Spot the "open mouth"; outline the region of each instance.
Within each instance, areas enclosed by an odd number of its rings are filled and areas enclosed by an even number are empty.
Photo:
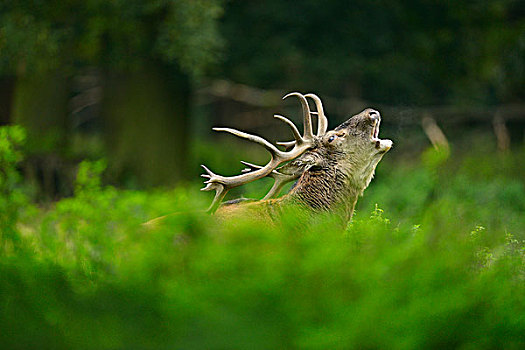
[[[375,120],[374,123],[372,130],[372,134],[371,135],[372,139],[378,139],[379,130],[380,120]]]
[[[375,120],[374,123],[371,133],[371,136],[372,142],[376,143],[375,144],[375,148],[381,153],[387,152],[387,151],[391,149],[391,148],[393,144],[392,140],[384,139],[385,140],[379,139],[379,132],[380,120]]]

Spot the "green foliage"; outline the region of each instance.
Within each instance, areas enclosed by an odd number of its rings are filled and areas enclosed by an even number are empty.
[[[55,203],[51,208],[28,212],[11,197],[17,186],[1,193],[2,200],[24,215],[12,216],[16,223],[0,221],[1,233],[8,227],[18,239],[17,249],[7,249],[9,237],[1,235],[3,250],[0,256],[0,293],[2,300],[0,311],[0,341],[4,348],[72,349],[173,348],[196,349],[249,349],[288,348],[321,349],[376,348],[420,349],[424,348],[519,349],[525,346],[525,248],[523,226],[509,225],[520,230],[507,232],[505,222],[486,220],[485,213],[460,191],[466,180],[446,182],[442,195],[436,188],[451,160],[439,164],[397,169],[414,188],[405,198],[398,194],[398,199],[416,207],[410,210],[393,206],[391,201],[362,210],[343,233],[337,228],[333,217],[320,216],[307,223],[292,207],[278,227],[264,226],[249,219],[220,223],[197,209],[206,207],[196,187],[190,186],[167,192],[122,191],[102,184],[100,177],[105,167],[104,162],[84,162],[79,166],[75,195]],[[12,173],[18,157],[12,142],[1,142],[2,171],[8,163]],[[468,177],[474,162],[467,160],[455,166],[454,176],[462,176],[480,186],[489,186],[482,178]],[[521,190],[516,187],[506,194],[490,198],[501,206],[509,198],[514,198],[514,205],[523,205],[525,196],[512,197]],[[384,198],[395,190],[384,189],[385,179],[378,173],[378,186],[372,185],[372,199]],[[164,224],[153,230],[140,225],[148,219],[174,212]],[[21,140],[18,129],[1,129],[2,140]],[[458,220],[455,209],[471,207],[471,218]],[[512,176],[496,173],[507,182],[517,181]],[[410,188],[409,184],[398,184],[395,193]],[[391,172],[392,181],[401,179],[401,174]],[[427,198],[430,190],[438,193],[435,198]]]
[[[23,129],[17,126],[0,128],[0,229],[0,236],[2,240],[0,244],[0,255],[4,251],[11,251],[18,248],[19,238],[15,228],[22,207],[27,204],[27,197],[21,187],[20,182],[21,178],[17,170],[17,165],[22,159],[22,155],[20,148],[25,140],[25,133]]]
[[[441,215],[447,215],[461,227],[474,227],[479,225],[501,233],[512,232],[525,240],[525,184],[523,176],[525,169],[522,159],[525,155],[525,147],[508,154],[484,151],[461,157],[446,157],[443,151],[429,149],[422,154],[421,165],[404,163],[385,158],[379,166],[375,179],[358,203],[358,210],[366,214],[374,209],[375,204],[379,203],[389,214],[403,222],[422,223],[427,220],[434,221]],[[474,143],[473,150],[478,147]]]
[[[78,196],[84,196],[96,193],[101,190],[101,178],[102,174],[106,168],[106,162],[101,160],[95,162],[83,161],[79,166],[77,173],[75,194]]]

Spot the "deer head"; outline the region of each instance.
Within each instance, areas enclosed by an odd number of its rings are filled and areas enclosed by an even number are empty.
[[[293,202],[306,205],[315,210],[332,210],[343,207],[347,216],[351,216],[357,199],[371,181],[376,167],[381,158],[392,146],[392,140],[382,140],[378,138],[381,117],[378,111],[367,109],[344,122],[333,130],[327,131],[328,123],[320,98],[314,94],[302,94],[294,92],[286,95],[283,99],[293,96],[298,97],[302,107],[304,129],[302,135],[290,120],[280,115],[273,116],[288,125],[294,137],[293,141],[276,143],[286,150],[281,150],[261,137],[228,128],[216,128],[212,130],[229,132],[237,136],[259,144],[267,149],[271,155],[270,161],[264,166],[260,166],[246,162],[241,162],[248,167],[240,175],[228,177],[217,175],[203,165],[206,174],[201,175],[207,179],[204,191],[216,190],[216,195],[208,211],[213,212],[217,209],[228,190],[263,177],[270,177],[275,180],[273,186],[263,200],[277,196],[286,183],[298,179],[297,184],[287,195],[279,199],[282,203]],[[314,135],[312,128],[312,115],[317,116],[317,131]],[[308,99],[314,102],[316,110],[311,112]]]

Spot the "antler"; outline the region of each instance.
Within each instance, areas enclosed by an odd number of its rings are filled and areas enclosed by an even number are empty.
[[[271,198],[278,195],[284,186],[288,183],[298,178],[302,173],[287,174],[277,171],[283,167],[273,170],[266,176],[274,179],[274,183],[272,187],[267,194],[263,198],[263,200]],[[243,161],[240,162],[248,167],[242,170],[243,173],[247,173],[253,171],[253,170],[262,168],[262,166],[257,165]]]
[[[323,111],[321,100],[316,95],[312,94],[303,95],[297,92],[292,92],[282,98],[285,99],[291,96],[297,96],[301,104],[302,108],[304,131],[302,136],[299,132],[296,126],[287,118],[277,114],[273,116],[285,123],[290,127],[295,140],[287,143],[278,143],[278,145],[284,145],[288,151],[282,151],[268,141],[261,137],[230,128],[212,128],[216,131],[225,131],[237,136],[259,144],[268,150],[271,156],[270,161],[264,166],[259,166],[244,162],[242,162],[250,168],[239,175],[227,177],[215,174],[205,166],[201,165],[207,173],[200,176],[208,179],[204,184],[208,184],[200,190],[206,191],[215,190],[216,194],[208,211],[213,212],[217,209],[221,201],[229,190],[255,180],[268,176],[274,178],[275,182],[269,193],[264,197],[265,199],[277,194],[286,183],[298,177],[297,175],[287,175],[277,172],[275,169],[282,164],[296,158],[314,146],[315,142],[315,138],[312,129],[311,113],[316,114],[319,119],[317,136],[320,136],[326,132],[328,123]],[[312,98],[315,101],[317,112],[311,112],[306,97]]]
[[[316,106],[316,112],[310,112],[310,114],[315,114],[318,118],[318,127],[317,136],[321,137],[326,133],[328,126],[328,120],[324,112],[323,106],[320,98],[316,95],[312,93],[304,95],[304,97],[313,99]],[[295,145],[295,141],[290,141],[286,142],[276,142],[277,145],[282,146],[287,150],[291,149]]]
[[[305,95],[305,97],[309,97],[313,99],[315,103],[316,107],[316,112],[310,112],[313,114],[317,114],[318,118],[318,129],[317,136],[321,136],[325,134],[327,130],[328,126],[328,120],[324,113],[323,106],[320,98],[316,95],[312,93]]]

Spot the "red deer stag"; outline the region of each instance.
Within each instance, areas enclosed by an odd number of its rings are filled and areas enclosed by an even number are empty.
[[[286,117],[279,115],[273,116],[289,125],[295,141],[276,143],[286,149],[281,150],[263,138],[230,128],[212,128],[216,131],[223,131],[259,144],[268,150],[271,156],[270,162],[263,166],[242,162],[247,168],[239,175],[227,177],[216,174],[203,165],[206,186],[201,190],[216,192],[209,211],[222,218],[228,218],[234,215],[252,215],[273,222],[277,219],[285,206],[296,205],[312,212],[332,212],[340,217],[344,225],[351,219],[358,198],[370,183],[376,167],[383,156],[393,145],[391,140],[383,140],[378,138],[381,116],[376,110],[367,109],[345,121],[333,130],[327,131],[328,123],[320,98],[314,94],[304,94],[293,92],[283,97],[297,96],[301,104],[304,129],[302,136],[296,126]],[[274,178],[274,185],[262,200],[236,200],[220,204],[226,194],[231,189],[265,177]],[[285,183],[296,180],[295,186],[284,196],[274,199],[272,197],[278,196]],[[317,117],[317,133],[313,134],[312,115]],[[310,110],[308,99],[314,100],[316,112]]]

